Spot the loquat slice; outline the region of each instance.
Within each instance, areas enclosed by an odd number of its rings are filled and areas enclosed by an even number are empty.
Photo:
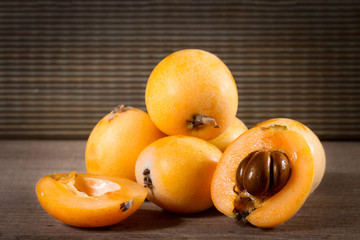
[[[69,225],[80,227],[102,227],[115,224],[123,220],[133,214],[143,203],[147,195],[146,189],[142,186],[131,180],[92,174],[78,174],[74,171],[69,174],[51,174],[40,179],[36,186],[36,191],[38,199],[43,208],[53,217]]]

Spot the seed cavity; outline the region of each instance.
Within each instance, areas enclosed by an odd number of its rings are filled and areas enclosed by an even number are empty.
[[[206,123],[208,125],[213,124],[214,126],[214,128],[220,128],[220,126],[219,126],[214,118],[211,118],[203,115],[195,114],[192,120],[188,120],[186,123],[186,127],[189,129],[198,129],[202,128]]]

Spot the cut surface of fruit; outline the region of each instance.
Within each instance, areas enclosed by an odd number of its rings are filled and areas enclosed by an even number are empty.
[[[218,210],[233,218],[237,217],[249,222],[255,226],[267,228],[276,226],[290,219],[301,207],[310,193],[314,177],[314,165],[313,156],[309,145],[305,139],[298,133],[289,129],[285,126],[278,125],[269,127],[255,127],[245,132],[231,144],[225,151],[215,171],[211,187],[211,193],[214,204]],[[244,159],[250,154],[257,151],[266,152],[278,152],[286,156],[291,167],[291,173],[285,185],[273,195],[268,195],[264,194],[264,189],[256,193],[261,196],[253,196],[237,185],[237,174],[239,166]],[[280,162],[282,157],[277,156]]]
[[[69,225],[80,227],[100,227],[112,225],[118,223],[132,214],[139,208],[144,201],[147,195],[146,189],[137,183],[127,179],[90,174],[78,174],[74,171],[69,174],[51,174],[40,179],[36,186],[36,191],[38,199],[43,208],[53,217]]]
[[[82,178],[78,178],[74,185],[75,188],[80,192],[82,192],[86,194],[91,197],[94,197],[104,195],[104,194],[119,190],[121,189],[121,186],[115,182],[103,179],[94,178],[90,177],[84,177]]]
[[[238,103],[238,97],[236,84],[231,73],[224,63],[217,57],[209,52],[193,49],[186,49],[171,54],[161,61],[153,70],[147,82],[145,96],[146,105],[149,115],[156,126],[162,131],[168,135],[183,135],[199,137],[205,140],[210,140],[218,136],[230,126],[236,114]]]

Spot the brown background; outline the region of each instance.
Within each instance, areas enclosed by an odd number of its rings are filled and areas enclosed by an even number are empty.
[[[341,141],[360,139],[360,1],[315,0],[247,1],[236,0],[212,1],[133,1],[129,0],[113,1],[0,1],[0,222],[0,239],[172,239],[176,238],[211,239],[360,239],[360,180],[359,141]],[[236,80],[239,92],[238,116],[250,127],[260,121],[275,117],[289,117],[304,122],[321,137],[327,156],[327,169],[321,184],[292,219],[274,229],[264,230],[234,221],[213,208],[202,213],[183,216],[166,212],[150,202],[145,202],[135,214],[117,225],[98,229],[73,228],[56,220],[44,212],[37,199],[34,188],[40,178],[51,173],[76,171],[86,173],[84,157],[86,139],[96,122],[118,104],[122,103],[144,109],[144,90],[148,76],[159,61],[172,52],[185,48],[198,48],[214,52],[228,65]],[[56,139],[47,141],[33,139],[43,139]]]
[[[296,119],[308,125],[323,139],[360,139],[360,1],[324,1],[320,0],[294,1],[160,1],[4,1],[0,1],[0,138],[73,138],[86,139],[96,122],[118,104],[123,103],[145,110],[144,91],[147,79],[155,65],[163,58],[174,51],[187,48],[200,48],[216,54],[228,65],[236,80],[239,93],[238,117],[250,127],[263,120],[275,117],[287,117]]]

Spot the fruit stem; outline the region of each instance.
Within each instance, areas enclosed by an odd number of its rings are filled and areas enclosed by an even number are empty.
[[[220,128],[220,126],[219,126],[214,118],[212,118],[202,115],[196,114],[193,116],[193,120],[191,121],[188,120],[186,123],[187,128],[190,129],[198,128],[198,129],[203,127],[204,124],[214,124],[214,128]]]
[[[109,115],[108,119],[109,121],[113,119],[116,113],[119,113],[124,112],[131,108],[132,107],[127,107],[123,104],[121,104],[117,106],[111,111],[110,117]]]

